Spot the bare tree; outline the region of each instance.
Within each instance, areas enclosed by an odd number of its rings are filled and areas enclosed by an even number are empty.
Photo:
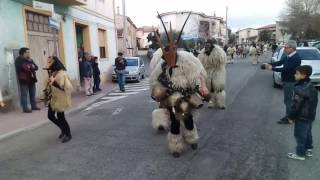
[[[319,38],[320,36],[320,0],[287,0],[286,4],[286,8],[282,16],[282,21],[283,19],[285,25],[292,34],[294,38],[295,37],[301,39],[308,39]]]

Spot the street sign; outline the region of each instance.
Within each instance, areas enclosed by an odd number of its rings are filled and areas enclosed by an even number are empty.
[[[57,19],[57,18],[54,17],[50,17],[49,20],[49,25],[51,28],[58,29],[60,28],[60,25]]]
[[[50,13],[54,14],[54,5],[52,4],[41,2],[37,1],[33,1],[33,8],[40,10],[52,12]]]

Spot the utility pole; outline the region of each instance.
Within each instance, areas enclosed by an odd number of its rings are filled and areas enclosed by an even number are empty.
[[[228,42],[228,38],[229,40],[228,35],[228,6],[226,6],[226,43],[225,43],[227,46]]]
[[[127,42],[126,44],[127,38],[127,22],[126,13],[125,0],[122,0],[123,16],[123,40],[124,52],[125,50],[124,55],[128,54],[127,53]]]

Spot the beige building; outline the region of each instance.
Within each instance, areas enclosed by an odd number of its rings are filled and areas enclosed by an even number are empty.
[[[253,42],[257,42],[258,40],[258,32],[260,32],[256,29],[252,28],[245,28],[247,29],[243,29],[236,32],[237,42],[237,44],[251,44]]]
[[[124,30],[123,32],[124,27],[122,26],[124,26],[123,19],[124,21],[123,15],[120,15],[119,12],[116,16],[116,20],[117,36],[118,44],[117,48],[118,52],[122,52],[126,55],[124,56],[136,56],[138,52],[137,39],[137,35],[136,37],[137,31],[137,27],[129,17],[126,17],[126,29],[127,27],[126,34],[126,39],[124,42]]]
[[[148,48],[151,43],[150,41],[149,43],[147,38],[150,33],[152,33],[158,29],[157,27],[149,26],[144,26],[137,29],[137,35],[138,47],[139,49],[143,49]]]
[[[226,39],[226,23],[223,18],[215,16],[210,16],[203,13],[195,12],[191,12],[191,15],[184,29],[184,34],[183,38],[188,39],[199,39],[197,38],[205,39],[209,39],[214,38],[223,43],[225,43]],[[160,14],[164,22],[167,29],[169,30],[170,22],[174,31],[180,31],[189,13],[188,11],[182,11],[178,12],[174,11]],[[163,25],[159,24],[160,29],[160,33],[164,32]]]
[[[276,24],[269,24],[271,25],[262,26],[264,27],[257,28],[259,34],[264,31],[267,31],[271,33],[271,38],[270,36],[271,41],[275,41],[276,39]]]

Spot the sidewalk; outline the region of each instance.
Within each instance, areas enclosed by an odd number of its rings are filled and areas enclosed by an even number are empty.
[[[23,131],[29,130],[42,125],[49,121],[47,118],[47,109],[44,105],[44,103],[38,103],[38,106],[42,109],[39,111],[34,111],[29,114],[24,113],[18,108],[10,112],[6,113],[0,113],[0,139],[5,138]],[[112,91],[116,86],[116,84],[109,82],[101,86],[103,90],[97,93],[96,95],[88,97],[82,92],[77,92],[73,94],[72,99],[72,108],[65,114],[68,114],[72,112],[88,105]]]

